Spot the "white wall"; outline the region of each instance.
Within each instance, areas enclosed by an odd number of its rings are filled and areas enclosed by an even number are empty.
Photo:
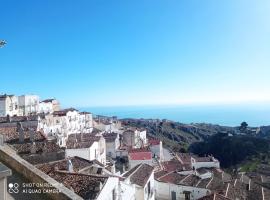
[[[119,199],[117,198],[119,195],[119,188],[118,190],[119,183],[119,179],[115,177],[109,177],[99,194],[97,198],[97,200],[108,200]],[[114,194],[116,198],[113,198],[113,194]]]
[[[14,115],[18,115],[19,113],[18,114],[19,109],[18,104],[18,97],[16,96],[11,95],[7,95],[6,98],[2,98],[0,101],[0,116],[4,116],[8,115],[12,116]]]
[[[144,163],[152,166],[153,164],[152,159],[150,160],[130,160],[129,158],[129,167],[130,169],[134,167],[139,164]]]
[[[46,113],[44,114],[49,113],[53,113],[54,109],[53,111],[53,106],[52,102],[40,102],[39,105],[39,113]]]
[[[208,162],[195,162],[197,161],[193,158],[191,158],[191,162],[192,168],[194,167],[195,169],[204,168],[209,168],[213,167],[216,168],[220,168],[220,164],[218,160],[214,159],[214,161]]]
[[[89,160],[91,160],[90,152],[89,148],[84,148],[80,149],[66,149],[65,151],[65,155],[66,159],[68,157],[72,157],[76,156]]]
[[[155,198],[155,186],[154,173],[152,173],[144,188],[144,200],[154,200]],[[152,195],[150,194],[148,194],[148,188],[147,190],[148,184],[150,181],[150,189],[151,187],[150,191],[152,191]]]
[[[172,191],[176,192],[176,199],[180,200],[184,200],[185,198],[184,193],[182,192],[187,191],[191,192],[190,198],[192,199],[190,200],[195,200],[207,195],[207,192],[211,193],[210,192],[210,191],[204,188],[200,188],[187,186],[178,185],[167,183],[160,182],[156,180],[155,181],[156,200],[163,199],[172,199],[171,194]]]
[[[135,200],[135,185],[133,184],[128,184],[124,182],[120,181],[120,185],[121,191],[120,196],[122,200]]]
[[[19,114],[20,115],[28,115],[32,113],[36,113],[40,110],[38,109],[39,105],[39,96],[35,95],[22,95],[18,97]]]

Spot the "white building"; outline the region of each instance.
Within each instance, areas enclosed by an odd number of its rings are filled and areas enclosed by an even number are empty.
[[[18,102],[18,97],[14,95],[10,95],[4,94],[6,95],[0,95],[0,116],[7,116],[7,115],[11,116],[18,115],[18,109],[19,111]]]
[[[45,100],[44,100],[40,102],[39,103],[39,113],[43,113],[47,114],[50,113],[50,114],[54,112],[55,111],[59,111],[60,109],[60,103],[55,99],[47,99]]]
[[[95,160],[97,160],[104,165],[106,165],[106,144],[105,140],[103,136],[93,136],[89,134],[84,134],[80,133],[82,134],[73,134],[68,137],[68,140],[66,144],[66,148],[65,152],[66,154],[66,158],[75,156],[83,158],[90,161]]]
[[[163,145],[162,141],[161,141],[157,139],[153,139],[149,140],[150,149],[153,155],[153,157],[157,159],[161,162],[165,161],[164,156],[164,152]]]
[[[210,179],[205,180],[207,181],[203,181],[198,177],[192,174],[187,175],[183,175],[179,173],[176,172],[162,173],[162,171],[160,172],[155,173],[155,181],[156,199],[159,200],[171,199],[172,200],[186,200],[184,199],[194,200],[198,199],[207,195],[211,192],[209,189],[205,188],[207,184],[212,180]]]
[[[114,132],[108,133],[110,132],[106,132],[104,133],[103,134],[104,139],[105,137],[106,143],[106,155],[112,158],[116,158],[117,154],[116,153],[120,146],[119,134]]]
[[[135,199],[142,200],[154,200],[155,198],[155,189],[154,172],[154,168],[151,166],[147,164],[139,164],[124,174],[122,175],[125,179],[124,183],[130,184],[134,184],[136,193],[135,194]]]
[[[26,116],[31,114],[35,114],[38,113],[39,109],[39,96],[35,95],[22,95],[18,97],[18,101],[19,111],[18,115],[22,116]]]
[[[129,168],[132,168],[138,165],[139,164],[144,163],[152,166],[153,164],[152,156],[152,152],[147,149],[130,149],[128,152],[128,156]]]
[[[206,168],[220,168],[220,164],[219,161],[212,156],[202,157],[192,156],[191,159],[191,165],[193,169]]]
[[[145,147],[148,143],[146,135],[146,130],[144,129],[140,130],[135,128],[129,128],[128,130],[124,131],[122,135],[123,139],[123,145],[133,148],[140,148]]]
[[[70,134],[79,133],[91,133],[93,130],[93,125],[92,114],[90,113],[83,112],[79,113],[76,109],[71,108],[62,110],[58,111],[54,111],[52,114],[48,114],[44,116],[44,118],[39,121],[39,130],[43,130],[46,136],[52,135],[57,136],[59,146],[65,147],[66,145],[66,141],[68,137]]]

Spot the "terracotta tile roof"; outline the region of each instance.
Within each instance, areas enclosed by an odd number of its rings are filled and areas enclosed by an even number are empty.
[[[152,158],[152,152],[150,150],[146,149],[131,149],[130,151],[129,149],[128,155],[130,160],[151,160]]]
[[[119,134],[114,132],[110,133],[106,132],[104,133],[103,134],[104,139],[105,137],[106,142],[114,142],[116,139],[118,135]]]
[[[12,125],[10,126],[0,126],[0,134],[1,134],[5,136],[5,141],[8,143],[18,143],[19,141],[19,132],[17,132],[17,126]],[[41,141],[45,140],[45,138],[42,132],[36,131],[34,133],[34,140],[37,141]],[[24,131],[24,140],[29,142],[30,140],[30,132],[28,128],[25,128]]]
[[[61,148],[55,143],[53,142],[44,141],[40,142],[35,142],[35,147],[36,153],[44,153],[57,152],[61,151]],[[18,143],[16,144],[10,144],[10,146],[14,148],[19,154],[31,154],[31,150],[34,146],[33,143],[24,143],[22,144]]]
[[[69,135],[68,139],[66,143],[66,147],[69,149],[87,148],[91,147],[95,141],[96,142],[99,141],[101,138],[101,136],[95,136],[90,133],[82,133],[78,134],[73,134]]]
[[[125,174],[125,177],[129,178],[130,182],[133,184],[135,184],[144,187],[147,182],[152,174],[154,169],[153,167],[147,164],[141,164],[136,166],[133,168],[137,168],[135,170],[133,169],[130,170],[134,171],[127,176]]]
[[[193,157],[196,161],[197,162],[213,162],[214,161],[212,157],[210,156],[204,157],[192,156],[192,159]]]
[[[197,199],[200,200],[233,200],[228,198],[227,198],[219,194],[215,194],[217,193],[213,194]]]
[[[125,173],[124,172],[123,177],[128,177],[129,176],[141,166],[139,165],[137,165],[131,169]]]
[[[211,178],[206,178],[208,179],[203,179],[201,180],[197,183],[196,187],[201,188],[206,188],[207,184],[211,181]]]
[[[156,145],[160,145],[160,140],[158,139],[149,139],[148,142],[151,146]]]
[[[177,153],[178,159],[179,157],[180,162],[182,162],[182,164],[190,164],[191,166],[191,156],[194,154],[188,153]]]
[[[50,177],[54,178],[57,182],[62,183],[68,188],[72,190],[84,199],[96,199],[103,186],[109,178],[105,176],[89,175],[75,173],[63,172],[57,172]]]
[[[167,174],[168,174],[168,172],[163,170],[161,170],[159,171],[154,173],[154,178],[157,179],[158,179],[163,176]]]
[[[164,162],[161,163],[162,167],[163,165],[164,170],[168,172],[177,171],[183,171],[184,169],[186,170],[190,170],[191,168],[191,167],[181,164],[181,162],[175,159],[172,159],[172,160]]]
[[[181,184],[189,186],[196,186],[200,180],[200,179],[199,177],[192,174],[190,175],[189,175],[184,179],[181,181]]]
[[[45,173],[49,175],[55,173],[55,171],[60,170],[64,170],[68,171],[67,166],[68,159],[63,159],[65,160],[61,160],[43,164],[36,165],[37,169],[38,168]],[[99,166],[103,167],[105,166],[98,161],[96,160],[90,161],[76,156],[74,157],[68,158],[71,160],[73,167],[74,172],[78,172],[86,167],[91,166],[94,164],[98,164]]]
[[[237,179],[236,179],[232,181],[227,188],[226,195],[227,198],[234,199],[250,199],[246,197],[248,196],[247,195],[246,184],[245,184],[241,182]],[[258,199],[261,199],[263,198],[259,198],[259,196],[258,195]]]
[[[182,184],[182,182],[180,182],[188,176],[186,175],[182,175],[176,172],[171,172],[173,173],[167,173],[166,175],[162,176],[159,178],[158,177],[158,181],[169,183],[176,184]]]

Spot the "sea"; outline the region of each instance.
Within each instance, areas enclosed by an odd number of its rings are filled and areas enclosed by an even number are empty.
[[[127,118],[134,118],[141,119],[139,118],[152,119],[165,119],[183,123],[208,123],[221,125],[226,126],[239,126],[241,122],[245,121],[252,127],[265,126],[270,125],[270,104],[248,105],[242,105],[188,105],[150,106],[129,106],[95,107],[91,107],[79,108],[79,110],[91,112],[95,115],[116,116],[120,119]]]

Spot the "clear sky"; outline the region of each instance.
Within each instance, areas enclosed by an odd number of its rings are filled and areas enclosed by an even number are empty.
[[[218,0],[174,0],[113,1],[97,0],[46,0],[42,1],[32,0],[0,0],[0,39],[5,39],[8,43],[5,47],[0,49],[0,92],[19,94],[30,93],[39,94],[42,98],[57,97],[64,106],[99,106],[128,105],[206,103],[237,103],[252,102],[258,103],[270,101],[270,0]]]

